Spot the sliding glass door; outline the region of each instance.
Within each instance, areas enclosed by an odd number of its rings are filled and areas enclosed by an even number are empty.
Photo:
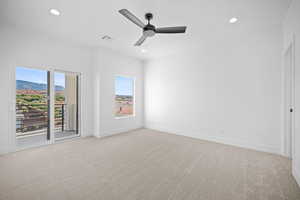
[[[66,72],[52,72],[45,70],[35,69],[31,68],[17,67],[16,72],[16,142],[17,148],[23,148],[51,143],[57,140],[75,137],[80,135],[79,132],[79,74]],[[51,99],[54,99],[52,103]]]

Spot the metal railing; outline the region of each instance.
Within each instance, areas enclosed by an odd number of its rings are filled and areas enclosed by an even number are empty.
[[[66,122],[65,117],[67,114],[67,104],[55,104],[55,131],[63,131],[65,130]]]
[[[17,137],[20,136],[35,135],[48,132],[47,131],[48,125],[48,104],[44,103],[45,104],[32,104],[28,105],[24,104],[16,104],[16,133]],[[55,131],[63,131],[65,130],[66,122],[65,117],[67,113],[67,104],[55,104],[55,117],[54,121],[55,127]]]

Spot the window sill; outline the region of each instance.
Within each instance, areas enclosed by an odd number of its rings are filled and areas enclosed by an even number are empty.
[[[115,117],[115,119],[120,120],[118,119],[123,119],[134,118],[136,116],[134,115],[129,115],[129,116]]]

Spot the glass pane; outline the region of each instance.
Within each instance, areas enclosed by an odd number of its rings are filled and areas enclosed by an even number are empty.
[[[31,146],[39,144],[43,144],[47,141],[48,127],[48,103],[47,99],[48,93],[48,72],[44,70],[31,69],[22,67],[17,67],[16,70],[16,133],[17,143],[18,147],[22,147]]]
[[[72,73],[68,73],[54,72],[55,95],[55,138],[60,139],[69,137],[78,136],[78,76]]]
[[[115,116],[118,117],[123,117],[130,116],[134,114],[134,79],[132,78],[124,77],[120,76],[116,76],[115,81]]]

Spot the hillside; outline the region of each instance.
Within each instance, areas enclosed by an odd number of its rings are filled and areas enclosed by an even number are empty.
[[[30,81],[17,80],[16,82],[16,86],[17,90],[33,90],[42,91],[47,89],[47,85],[42,83],[28,82]],[[64,89],[64,87],[56,85],[55,88],[56,91],[63,91]]]

